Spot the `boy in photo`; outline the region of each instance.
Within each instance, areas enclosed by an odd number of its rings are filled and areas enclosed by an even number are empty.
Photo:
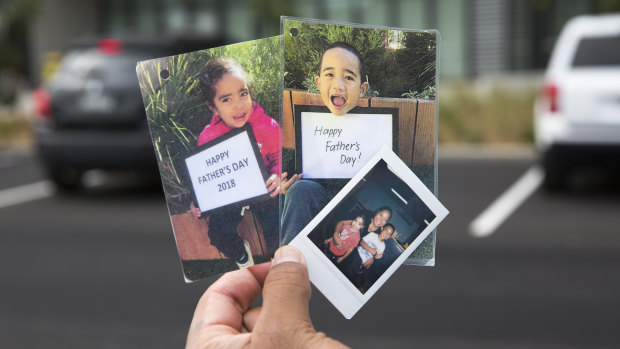
[[[352,46],[343,42],[335,42],[328,47],[323,54],[321,60],[319,67],[319,75],[314,79],[319,90],[323,102],[335,116],[342,116],[346,114],[352,109],[357,106],[360,97],[364,96],[370,85],[366,81],[365,63],[360,53]]]
[[[381,259],[385,250],[385,240],[389,239],[394,232],[394,225],[387,223],[379,233],[370,233],[363,238],[357,248],[357,253],[353,253],[344,263],[343,270],[348,279],[359,289],[363,284],[364,286],[366,273],[375,260]]]
[[[323,102],[334,116],[341,117],[357,106],[360,98],[365,94],[369,87],[366,76],[364,59],[356,48],[346,42],[334,42],[326,48],[321,58],[318,75],[314,78],[318,88]],[[296,174],[287,181],[282,182],[282,193],[286,195],[282,211],[282,219],[281,226],[283,243],[288,244],[312,219],[328,202],[335,195],[329,192],[320,184],[314,181],[300,179],[304,174]]]

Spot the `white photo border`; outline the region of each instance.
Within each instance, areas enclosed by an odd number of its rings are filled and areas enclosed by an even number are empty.
[[[303,230],[289,243],[298,248],[306,258],[311,281],[338,310],[342,313],[345,318],[350,319],[365,304],[396,270],[448,214],[448,211],[422,182],[392,150],[384,146],[349,182]],[[308,236],[338,204],[340,204],[355,187],[377,164],[380,160],[384,160],[397,176],[413,190],[420,199],[435,215],[435,219],[418,235],[398,258],[394,261],[365,293],[360,292],[325,255]]]

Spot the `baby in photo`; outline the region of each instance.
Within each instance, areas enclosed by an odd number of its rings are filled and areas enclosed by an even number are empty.
[[[334,235],[324,241],[326,253],[328,257],[338,263],[340,263],[351,254],[358,245],[360,241],[360,231],[364,226],[365,219],[363,215],[358,215],[353,220],[341,221],[337,223],[335,230]]]

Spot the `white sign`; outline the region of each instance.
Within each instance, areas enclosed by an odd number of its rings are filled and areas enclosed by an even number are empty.
[[[348,114],[344,116],[335,116],[330,113],[301,112],[302,170],[305,178],[351,178],[385,145],[392,150],[392,114]]]
[[[198,207],[203,212],[265,194],[267,194],[267,189],[247,132],[247,130],[226,140],[214,145],[203,151],[190,157],[185,160],[197,200]]]

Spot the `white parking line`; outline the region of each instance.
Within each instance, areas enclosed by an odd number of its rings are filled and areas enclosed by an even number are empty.
[[[24,203],[41,199],[52,196],[55,192],[55,188],[52,182],[47,180],[37,182],[2,190],[0,192],[0,209]]]
[[[475,219],[471,223],[469,227],[469,233],[475,237],[487,237],[494,233],[497,228],[528,198],[537,190],[542,182],[544,176],[544,172],[541,168],[534,166],[528,170],[525,174],[506,191]]]

